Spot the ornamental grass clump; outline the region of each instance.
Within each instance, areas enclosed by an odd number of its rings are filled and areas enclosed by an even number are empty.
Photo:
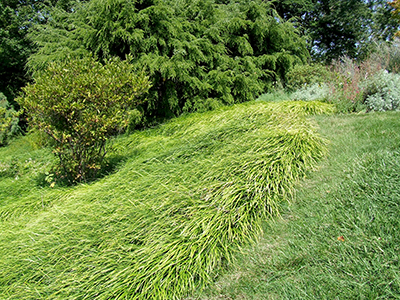
[[[99,170],[103,167],[107,149],[107,140],[116,133],[129,125],[130,115],[138,105],[144,102],[143,94],[147,92],[150,87],[148,79],[144,74],[134,74],[132,65],[127,60],[111,59],[106,61],[104,65],[89,57],[84,59],[70,60],[64,62],[51,64],[48,68],[37,76],[34,83],[23,88],[24,96],[17,99],[28,115],[30,125],[49,135],[55,143],[54,152],[59,159],[59,171],[61,176],[66,178],[70,183],[77,182],[84,182],[95,178]]]
[[[266,217],[279,215],[280,202],[290,199],[297,181],[314,168],[326,152],[326,142],[320,137],[311,121],[305,117],[308,109],[299,102],[291,102],[290,108],[278,103],[254,102],[224,108],[210,112],[183,116],[154,129],[140,131],[128,136],[118,138],[112,143],[118,154],[126,159],[116,172],[90,185],[81,185],[64,189],[43,189],[46,211],[34,211],[36,221],[12,231],[0,226],[0,294],[11,295],[16,299],[40,297],[54,299],[181,299],[189,293],[202,288],[214,280],[225,266],[234,260],[235,254],[240,248],[256,240],[262,231],[261,223]],[[323,111],[330,105],[316,103]],[[18,222],[16,216],[10,226]],[[40,203],[40,197],[31,201]]]
[[[302,116],[313,115],[328,114],[332,114],[336,112],[336,107],[333,105],[319,101],[285,101],[280,103],[276,103],[276,109],[285,112],[290,112],[290,113]]]

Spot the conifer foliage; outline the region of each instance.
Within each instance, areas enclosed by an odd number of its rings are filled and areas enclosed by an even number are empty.
[[[86,52],[94,54],[102,60],[115,56],[124,59],[127,54],[132,55],[132,63],[136,70],[144,70],[149,74],[152,85],[144,108],[148,116],[157,117],[177,115],[183,112],[207,110],[222,104],[230,104],[254,99],[257,95],[270,89],[275,84],[285,80],[286,74],[294,65],[304,63],[308,57],[305,43],[291,24],[282,20],[268,2],[257,0],[253,1],[235,0],[228,1],[214,0],[177,1],[165,0],[92,0],[76,4],[75,8],[67,11],[59,9],[51,11],[52,19],[46,24],[37,25],[30,36],[39,47],[39,51],[29,58],[29,66],[33,72],[44,68],[48,62],[62,59],[67,56],[84,56]]]

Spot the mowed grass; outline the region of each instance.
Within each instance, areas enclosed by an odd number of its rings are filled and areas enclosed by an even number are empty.
[[[311,174],[297,190],[294,202],[283,210],[280,220],[266,222],[263,238],[253,247],[248,248],[238,259],[237,263],[206,292],[187,299],[400,299],[400,112],[394,112],[354,115],[316,116],[323,135],[331,141],[329,145],[329,158],[322,163],[319,171]]]
[[[112,143],[116,153],[109,157],[114,171],[94,183],[72,187],[50,186],[51,176],[45,174],[55,162],[50,149],[36,149],[29,136],[15,141],[9,146],[0,150],[0,299],[178,299],[211,283],[224,268],[231,263],[238,250],[256,240],[262,232],[262,221],[269,217],[278,215],[281,204],[292,196],[295,184],[317,165],[317,161],[326,155],[326,142],[319,135],[313,122],[305,115],[333,111],[331,106],[318,102],[272,103],[257,102],[226,108],[213,112],[185,116],[158,127],[115,139]]]

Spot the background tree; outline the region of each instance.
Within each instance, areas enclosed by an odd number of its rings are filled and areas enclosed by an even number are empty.
[[[28,33],[32,26],[40,24],[45,24],[48,20],[50,10],[54,7],[59,7],[68,10],[72,8],[74,1],[70,0],[54,0],[50,1],[44,0],[27,0],[23,1],[15,0],[2,0],[0,3],[0,91],[6,96],[13,107],[17,108],[17,104],[14,100],[20,90],[25,84],[31,80],[31,76],[27,73],[26,64],[28,59],[37,49],[35,43],[28,37]]]
[[[274,4],[279,14],[286,20],[291,20],[295,22],[299,29],[307,38],[309,51],[314,59],[328,62],[341,56],[347,55],[352,58],[361,58],[369,52],[373,41],[386,41],[391,39],[398,27],[390,17],[391,8],[385,0],[371,0],[367,1],[359,0],[350,0],[346,1],[334,0],[285,0],[281,1],[276,1]]]
[[[0,5],[0,92],[3,92],[11,102],[15,105],[15,102],[12,101],[19,89],[29,80],[29,76],[26,74],[25,67],[28,56],[33,53],[34,49],[33,43],[26,37],[27,31],[27,26],[25,23],[25,11],[17,15],[16,10],[18,6],[16,0],[15,3],[8,3],[11,5],[6,5],[6,2],[1,2]]]
[[[392,16],[394,20],[400,21],[400,2],[399,0],[395,0],[395,1],[388,3],[395,9],[392,13]],[[396,36],[399,37],[400,37],[400,30],[396,32]]]
[[[366,2],[370,10],[371,20],[369,23],[370,32],[373,38],[377,40],[381,40],[388,41],[392,39],[396,31],[399,30],[399,24],[392,18],[393,10],[390,4],[387,0],[370,0]]]

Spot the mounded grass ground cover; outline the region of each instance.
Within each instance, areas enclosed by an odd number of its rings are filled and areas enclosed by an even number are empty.
[[[400,120],[400,112],[387,112],[352,115],[316,116],[323,136],[329,139],[329,157],[321,165],[320,169],[303,182],[297,192],[294,203],[282,210],[282,217],[277,221],[264,223],[265,229],[263,237],[254,247],[248,248],[228,272],[218,280],[216,284],[205,293],[189,299],[400,299]]]
[[[332,111],[332,106],[317,102],[266,103],[256,102],[236,106],[208,113],[191,115],[174,120],[158,128],[135,133],[113,141],[116,152],[109,160],[116,162],[114,172],[94,183],[72,187],[50,187],[51,177],[44,174],[54,162],[50,149],[34,149],[29,138],[21,138],[0,151],[0,296],[6,299],[174,299],[193,291],[212,281],[221,268],[231,261],[237,250],[260,237],[262,221],[271,215],[276,216],[282,202],[292,195],[294,186],[326,153],[325,141],[320,137],[313,123],[305,115]]]

